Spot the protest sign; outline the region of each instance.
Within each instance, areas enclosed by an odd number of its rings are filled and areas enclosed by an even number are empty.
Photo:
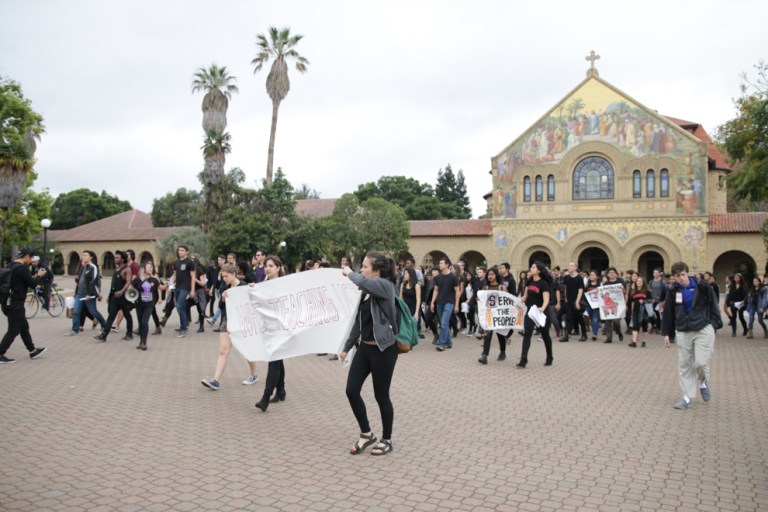
[[[226,302],[227,314],[227,326],[234,346],[248,361],[271,361],[308,354],[338,352],[348,336],[354,322],[360,299],[360,290],[337,269],[319,269],[288,276],[250,286],[237,287],[229,290]]]
[[[626,309],[626,304],[624,296],[623,285],[619,284],[600,286],[598,289],[600,316],[602,320],[621,319],[625,317]]]
[[[485,330],[492,330],[507,331],[510,329],[519,330],[523,330],[523,322],[527,309],[524,303],[517,297],[509,293],[495,290],[483,290],[477,292],[478,296],[478,315],[480,326]]]

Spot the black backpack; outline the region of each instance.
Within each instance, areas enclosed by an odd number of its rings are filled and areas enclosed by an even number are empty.
[[[0,302],[3,305],[8,305],[10,299],[11,293],[11,279],[12,271],[18,263],[12,263],[0,269]]]

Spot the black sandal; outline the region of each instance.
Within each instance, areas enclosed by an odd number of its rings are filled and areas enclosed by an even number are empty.
[[[386,455],[392,451],[393,447],[391,441],[386,439],[381,439],[377,445],[373,449],[372,447],[371,455],[376,456]],[[373,450],[379,450],[378,453]]]
[[[350,450],[350,454],[354,455],[358,454],[362,452],[369,446],[375,443],[377,439],[373,433],[367,434],[368,435],[360,433],[360,440],[366,440],[361,446],[359,440],[355,443],[355,447]]]

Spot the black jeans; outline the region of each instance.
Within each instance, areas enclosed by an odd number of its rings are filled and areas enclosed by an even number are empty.
[[[527,314],[524,321],[524,334],[520,364],[527,364],[528,358],[528,353],[531,343],[531,339],[535,326],[535,324]],[[547,359],[548,360],[553,360],[552,345],[552,340],[549,333],[550,327],[550,322],[548,318],[545,325],[541,329],[541,335],[544,341]]]
[[[264,392],[262,398],[263,401],[268,401],[272,396],[276,388],[280,392],[285,391],[285,370],[283,360],[278,360],[268,362],[268,370]]]
[[[145,344],[148,338],[149,330],[149,320],[154,312],[154,306],[151,302],[145,305],[141,304],[135,308],[138,316],[140,341]]]
[[[499,343],[500,354],[505,354],[506,344],[506,336],[503,335],[497,332],[493,331],[487,331],[484,336],[483,353],[485,356],[489,355],[492,337],[495,332]]]
[[[579,329],[579,332],[582,337],[586,337],[587,333],[585,326],[584,318],[582,310],[577,310],[574,303],[568,301],[565,305],[566,325],[564,334],[568,336],[573,328],[574,322]]]
[[[358,422],[361,433],[371,432],[365,403],[361,396],[361,388],[370,373],[372,377],[375,398],[379,406],[382,420],[382,439],[391,439],[394,415],[393,407],[389,394],[391,382],[398,355],[394,344],[382,352],[377,347],[361,342],[350,366],[347,382],[346,393],[353,412]]]
[[[109,333],[114,322],[117,316],[118,311],[123,310],[123,315],[126,321],[126,336],[132,337],[133,329],[133,319],[131,313],[131,309],[125,300],[112,297],[109,302],[108,309],[108,317],[106,321],[106,325],[102,334],[106,337]]]
[[[25,316],[25,310],[24,303],[22,302],[17,304],[13,303],[2,306],[2,312],[8,317],[8,329],[0,344],[0,355],[4,355],[16,338],[20,333],[23,343],[29,352],[35,351],[35,347],[30,334],[28,321]]]

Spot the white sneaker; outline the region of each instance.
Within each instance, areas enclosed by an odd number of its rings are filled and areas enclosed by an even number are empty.
[[[251,375],[241,383],[244,385],[251,385],[257,382],[259,377],[255,374]]]

